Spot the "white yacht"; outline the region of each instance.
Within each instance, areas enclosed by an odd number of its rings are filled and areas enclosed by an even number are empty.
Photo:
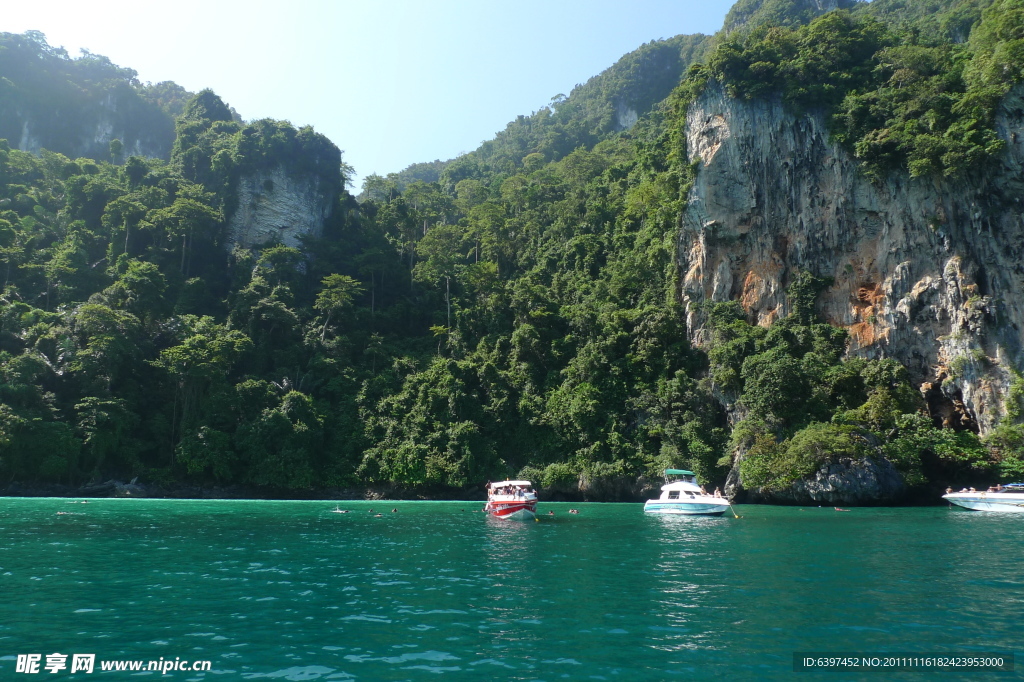
[[[991,487],[987,491],[963,490],[959,492],[950,492],[942,496],[947,501],[970,510],[1019,513],[1024,513],[1024,483],[1013,483]]]
[[[710,495],[703,491],[694,473],[686,470],[667,469],[665,473],[666,481],[675,476],[679,479],[669,482],[661,488],[661,495],[659,499],[646,501],[643,510],[647,513],[690,515],[722,515],[730,506],[729,500],[725,497]]]

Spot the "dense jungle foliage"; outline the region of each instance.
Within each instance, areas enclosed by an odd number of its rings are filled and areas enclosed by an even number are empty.
[[[275,121],[242,122],[208,90],[179,105],[170,161],[112,155],[93,160],[44,151],[38,157],[0,143],[0,479],[76,484],[118,476],[156,483],[242,484],[287,490],[374,485],[440,493],[519,473],[549,487],[572,488],[579,479],[634,479],[670,467],[690,467],[713,485],[723,482],[735,449],[744,448],[743,477],[753,486],[781,487],[837,455],[885,455],[911,484],[1024,476],[1024,440],[1010,424],[991,442],[935,424],[898,363],[845,358],[846,332],[817,320],[813,301],[826,282],[802,272],[789,285],[791,313],[767,329],[751,325],[735,302],[708,308],[712,341],[705,351],[690,345],[679,300],[676,246],[678,219],[696,169],[686,157],[682,130],[687,102],[712,78],[744,97],[782,97],[793,107],[825,107],[837,137],[857,152],[868,173],[951,174],[982,166],[1000,147],[991,129],[994,106],[1018,76],[1021,0],[940,3],[922,16],[898,12],[895,0],[810,17],[803,2],[751,6],[735,16],[785,17],[712,38],[684,37],[644,46],[597,79],[529,117],[521,117],[473,154],[367,180],[359,204],[345,189],[350,170],[333,144],[310,129]],[[236,208],[237,179],[256,170],[276,167],[319,179],[337,200],[323,235],[297,249],[275,244],[226,252],[226,220]]]
[[[931,12],[914,11],[918,3],[875,2],[856,7],[854,12],[834,11],[797,27],[764,24],[721,41],[705,64],[689,75],[700,83],[712,78],[725,84],[731,95],[752,98],[778,96],[798,110],[823,109],[829,116],[832,135],[855,153],[869,176],[880,178],[896,170],[907,170],[912,177],[938,175],[952,176],[979,170],[1001,152],[1004,144],[993,129],[997,104],[1024,75],[1024,5],[1018,0],[982,0],[974,2],[919,3]]]

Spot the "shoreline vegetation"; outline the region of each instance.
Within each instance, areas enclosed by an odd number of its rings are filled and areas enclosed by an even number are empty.
[[[11,490],[227,494],[306,498],[316,490],[449,497],[452,491],[482,491],[476,481],[525,478],[564,500],[638,500],[656,496],[662,470],[683,466],[739,502],[882,504],[928,499],[944,488],[1024,479],[1024,385],[1013,349],[966,351],[935,377],[916,376],[878,347],[857,349],[849,329],[825,322],[818,303],[835,278],[779,265],[777,309],[759,325],[736,286],[701,306],[684,301],[680,224],[703,164],[687,155],[687,111],[709,86],[723,87],[733,102],[774,98],[797,115],[819,115],[868,181],[944,182],[994,172],[1006,148],[995,127],[996,109],[1024,76],[1024,0],[842,0],[827,14],[807,0],[739,0],[717,36],[681,36],[644,45],[601,74],[528,116],[520,116],[473,153],[367,179],[356,197],[339,147],[310,128],[268,119],[246,122],[212,91],[189,93],[171,83],[141,85],[133,72],[90,52],[75,60],[37,33],[0,34],[0,132],[0,191],[0,480]],[[994,365],[1013,380],[991,393],[996,422],[982,425],[963,400],[962,382],[986,383]],[[1015,296],[973,285],[962,292],[967,317],[1009,327],[991,300]],[[89,129],[119,131],[101,152],[74,145]],[[149,112],[123,120],[107,116],[114,90],[119,112]],[[82,116],[54,119],[54,101]],[[710,220],[706,240],[742,238],[717,234]],[[926,233],[942,234],[939,216]]]
[[[75,487],[57,484],[11,484],[0,490],[0,498],[128,499],[233,500],[283,500],[364,501],[393,501],[486,502],[487,496],[486,484],[454,490],[423,491],[381,487],[368,488],[287,490],[256,488],[239,485],[219,487],[205,487],[182,484],[165,488],[111,479],[105,482]],[[660,493],[660,486],[645,483],[640,492],[610,497],[599,497],[577,491],[539,491],[539,502],[590,503],[630,503],[641,504],[650,499],[656,499]],[[941,489],[900,500],[854,505],[877,507],[941,506],[948,504],[941,497]],[[806,500],[805,503],[756,501],[743,503],[770,506],[834,506],[829,500]]]

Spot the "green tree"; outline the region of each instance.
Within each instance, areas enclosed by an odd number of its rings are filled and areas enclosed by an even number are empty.
[[[184,434],[201,419],[203,408],[212,388],[224,383],[232,367],[242,354],[252,349],[252,342],[245,334],[218,324],[210,317],[183,316],[180,320],[180,343],[161,351],[154,365],[167,373],[176,386],[174,419],[179,425],[178,430]],[[177,415],[180,404],[180,419]]]
[[[320,338],[323,341],[332,316],[351,306],[354,298],[363,292],[363,288],[358,281],[347,275],[334,274],[324,277],[321,283],[322,289],[317,295],[314,307],[326,315],[321,331]]]

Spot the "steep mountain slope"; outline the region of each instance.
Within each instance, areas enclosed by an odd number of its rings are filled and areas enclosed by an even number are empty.
[[[709,60],[709,69],[693,79],[686,121],[687,155],[700,163],[684,216],[679,248],[690,335],[715,355],[718,340],[711,301],[737,301],[749,320],[766,327],[794,313],[794,300],[785,292],[806,272],[817,280],[818,314],[849,333],[848,357],[897,358],[926,402],[929,416],[950,430],[986,435],[997,459],[1014,452],[1019,438],[1019,369],[1023,363],[1022,309],[1015,294],[1024,284],[1018,264],[1022,229],[1018,207],[1024,186],[1019,139],[1022,114],[1019,62],[1014,57],[1020,20],[1009,4],[951,2],[936,7],[917,33],[905,31],[923,12],[886,3],[854,16],[828,15],[799,30],[755,30],[741,40],[724,40]],[[732,393],[740,387],[725,381],[718,394],[733,410],[732,490],[753,487],[756,495],[797,501],[816,491],[823,501],[885,478],[880,470],[854,484],[844,480],[847,470],[827,457],[790,486],[755,472],[782,466],[783,451],[798,439],[776,425],[771,447],[737,435],[760,418],[748,412],[753,403]],[[945,19],[974,16],[969,42],[961,47],[962,25]],[[964,442],[948,449],[949,456],[969,462],[971,446]],[[860,17],[899,15],[889,29]],[[923,440],[914,447],[929,451]]]
[[[832,281],[819,297],[818,309],[831,324],[850,330],[849,352],[852,356],[895,358],[910,370],[911,379],[927,398],[931,413],[952,428],[972,428],[988,435],[1006,415],[1004,404],[1022,361],[1024,307],[1014,292],[1024,291],[1020,246],[1024,239],[1019,203],[1024,187],[1024,152],[1016,141],[1024,132],[1024,109],[1019,90],[1005,100],[996,125],[1008,148],[1000,166],[987,174],[950,182],[893,176],[877,183],[859,173],[856,159],[829,138],[827,126],[819,115],[793,115],[776,102],[734,100],[712,86],[690,107],[687,117],[687,151],[702,162],[684,214],[680,243],[689,328],[695,339],[708,340],[704,302],[738,300],[751,318],[766,326],[792,312],[785,291],[797,272],[808,271]]]
[[[948,41],[955,43],[966,43],[974,25],[980,21],[982,12],[987,7],[992,4],[992,0],[920,0],[912,2],[905,0],[873,0],[869,2],[857,2],[855,10],[864,16],[871,16],[890,23],[896,27],[918,32],[929,40]]]
[[[808,23],[816,17],[824,13],[839,9],[849,9],[858,4],[855,0],[739,0],[729,11],[724,21],[721,34],[727,35],[737,32],[746,32],[761,26],[776,26],[797,27]]]
[[[370,175],[359,200],[371,197],[379,199],[395,191],[402,191],[413,182],[443,182],[452,187],[461,179],[478,178],[491,173],[512,172],[523,167],[524,159],[531,154],[540,155],[529,159],[532,164],[556,161],[580,147],[587,149],[617,133],[629,129],[643,116],[668,97],[688,68],[706,53],[709,37],[701,34],[675,36],[671,39],[650,42],[625,55],[609,68],[573,89],[568,96],[559,95],[547,106],[532,114],[519,116],[473,152],[449,161],[417,164],[385,178]]]
[[[64,50],[48,45],[43,34],[30,32],[23,35],[0,33],[0,137],[19,149],[36,153],[43,149],[62,153],[72,158],[81,157],[108,160],[113,155],[119,161],[132,155],[168,158],[174,138],[174,117],[191,94],[173,83],[143,86],[138,82],[134,71],[116,66],[105,57],[89,53],[72,60]],[[111,150],[110,142],[120,140],[120,148]]]

